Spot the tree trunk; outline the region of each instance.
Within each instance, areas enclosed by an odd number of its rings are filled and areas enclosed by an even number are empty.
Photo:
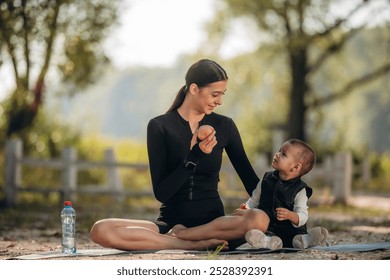
[[[304,47],[300,49],[290,49],[290,60],[292,72],[292,83],[290,91],[290,105],[287,123],[287,134],[289,139],[294,138],[299,139],[305,141],[306,137],[305,133],[306,119],[305,117],[307,108],[305,104],[305,99],[304,97],[308,89],[306,81],[307,71],[307,49]]]
[[[10,106],[8,110],[8,116],[7,121],[8,125],[6,134],[8,138],[9,137],[31,127],[32,126],[39,109],[42,104],[42,99],[44,87],[44,80],[38,80],[35,88],[32,92],[27,89],[28,88],[20,87],[16,89],[11,101]],[[34,98],[31,104],[28,104],[27,98],[29,94],[34,94]],[[21,95],[20,94],[21,91],[23,98],[18,102],[17,98],[18,98],[17,94]]]

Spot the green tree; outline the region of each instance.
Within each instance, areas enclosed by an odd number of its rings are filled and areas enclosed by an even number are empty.
[[[365,0],[347,1],[297,0],[222,0],[221,9],[211,29],[212,34],[217,34],[214,48],[215,52],[223,41],[224,36],[228,35],[228,27],[230,23],[238,18],[252,19],[258,29],[258,37],[266,38],[266,42],[281,53],[286,55],[285,63],[290,71],[290,86],[288,91],[289,106],[285,124],[288,138],[297,138],[306,140],[307,112],[345,97],[357,88],[389,73],[390,69],[390,56],[383,58],[380,65],[376,65],[372,68],[363,70],[359,75],[352,77],[337,91],[326,94],[318,94],[315,90],[312,82],[316,75],[322,71],[329,60],[342,50],[347,43],[359,32],[375,24],[383,26],[390,23],[390,18],[387,16],[390,10],[390,5],[388,1]],[[374,19],[371,14],[377,15]],[[264,41],[259,40],[264,46]],[[375,45],[379,42],[371,42]],[[360,20],[356,21],[357,16]]]
[[[6,0],[0,2],[0,67],[12,67],[15,84],[13,92],[0,105],[6,119],[2,124],[4,126],[2,138],[17,135],[22,138],[26,138],[26,133],[33,124],[43,103],[45,93],[45,85],[50,73],[56,73],[62,81],[77,87],[85,86],[96,78],[99,69],[107,60],[100,44],[117,18],[116,5],[120,2],[105,0],[86,1],[68,0]]]

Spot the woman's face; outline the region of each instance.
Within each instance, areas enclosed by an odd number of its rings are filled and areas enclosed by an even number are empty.
[[[227,80],[223,81],[220,81],[208,84],[209,85],[199,88],[197,86],[196,95],[196,106],[199,111],[203,113],[208,114],[212,113],[215,108],[219,105],[222,105],[222,98],[225,93],[227,89]]]

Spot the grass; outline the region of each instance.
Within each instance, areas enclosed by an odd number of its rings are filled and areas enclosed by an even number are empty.
[[[207,258],[207,260],[214,260],[218,259],[218,256],[220,252],[225,246],[226,245],[222,244],[220,245],[213,251],[208,251]]]

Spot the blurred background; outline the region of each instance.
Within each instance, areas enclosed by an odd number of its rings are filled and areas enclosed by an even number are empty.
[[[216,112],[232,117],[238,126],[248,155],[260,177],[267,170],[272,155],[283,141],[289,138],[304,139],[317,151],[318,165],[307,182],[313,187],[319,202],[330,202],[335,195],[335,176],[345,188],[337,195],[344,204],[350,196],[361,194],[389,197],[390,190],[390,0],[197,0],[191,1],[169,0],[101,0],[87,1],[65,0],[1,0],[0,5],[0,146],[1,162],[0,193],[1,209],[30,209],[31,205],[61,205],[63,199],[77,199],[78,207],[100,207],[101,213],[93,216],[101,218],[107,215],[130,215],[147,208],[155,215],[158,204],[153,198],[147,166],[146,126],[150,118],[166,112],[183,83],[187,69],[198,59],[207,57],[216,60],[226,69],[229,76],[228,91]],[[226,159],[221,178],[221,193],[224,198],[245,198],[242,185]],[[331,160],[343,155],[340,166]],[[71,167],[63,162],[78,163]]]

